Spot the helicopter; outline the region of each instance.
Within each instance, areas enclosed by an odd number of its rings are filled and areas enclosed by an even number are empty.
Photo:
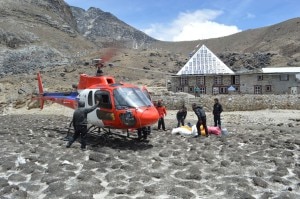
[[[80,74],[78,85],[71,85],[75,90],[68,92],[44,92],[42,78],[40,72],[37,73],[38,89],[38,95],[32,98],[34,100],[38,100],[39,102],[40,109],[43,109],[45,101],[51,101],[76,110],[79,101],[84,102],[86,107],[93,107],[98,101],[99,105],[96,109],[87,115],[87,121],[90,126],[87,133],[97,131],[100,133],[102,129],[106,132],[111,133],[111,129],[121,129],[127,131],[127,137],[129,137],[129,131],[138,130],[138,133],[149,134],[151,130],[150,126],[158,122],[159,116],[157,111],[151,100],[150,94],[145,86],[141,87],[128,83],[117,83],[114,77],[103,75],[102,68],[104,64],[102,59],[98,59],[101,63],[97,65],[97,73],[93,76],[85,74]],[[70,128],[72,123],[70,123],[69,130]]]

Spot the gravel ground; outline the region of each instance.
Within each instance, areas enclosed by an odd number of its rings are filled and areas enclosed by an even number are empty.
[[[177,111],[169,111],[166,120],[167,131],[157,131],[155,124],[147,142],[139,142],[135,140],[135,133],[131,133],[131,138],[109,135],[88,136],[88,150],[81,151],[78,141],[70,149],[65,148],[66,129],[73,111],[53,105],[47,106],[44,110],[6,109],[0,117],[1,121],[0,137],[1,141],[0,149],[1,153],[0,162],[0,198],[35,198],[39,199],[60,198],[184,198],[205,198],[209,199],[238,198],[300,198],[300,110],[266,110],[247,112],[224,112],[222,117],[223,125],[230,133],[226,136],[214,136],[194,138],[189,138],[171,134],[172,128],[176,126],[175,115]],[[195,123],[194,113],[189,112],[186,121]],[[208,118],[208,125],[212,124],[211,114],[207,112]]]

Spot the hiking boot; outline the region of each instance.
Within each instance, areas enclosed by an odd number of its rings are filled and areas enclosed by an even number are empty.
[[[85,144],[81,144],[81,150],[85,150],[86,149],[86,145]]]
[[[73,143],[69,141],[66,146],[66,148],[70,148],[72,144]]]

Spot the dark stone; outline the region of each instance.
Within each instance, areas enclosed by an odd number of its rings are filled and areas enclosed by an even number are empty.
[[[172,153],[171,151],[164,150],[160,152],[159,155],[161,157],[170,157]]]
[[[107,157],[102,154],[98,153],[91,153],[89,156],[89,160],[97,162],[104,162],[106,158]]]
[[[101,183],[92,182],[86,183],[88,182],[81,182],[79,183],[75,184],[77,185],[72,186],[71,191],[74,192],[84,193],[89,195],[94,194],[100,193],[101,192],[105,190],[105,188],[101,185],[99,184]]]
[[[92,177],[93,176],[95,175],[95,172],[91,171],[82,171],[78,174],[77,178],[79,181],[83,181],[85,182],[89,181]]]
[[[65,199],[94,199],[93,195],[90,195],[86,196],[81,193],[77,193],[75,194],[71,194],[66,196]]]
[[[10,186],[5,186],[4,188],[0,190],[0,196],[3,195],[12,193],[19,190],[19,186],[15,185],[8,185]]]
[[[240,199],[255,199],[255,197],[254,197],[248,193],[243,191],[236,191],[238,192],[234,194],[234,197]]]
[[[171,189],[167,191],[168,195],[181,198],[183,199],[187,199],[194,198],[195,196],[194,194],[187,189],[183,187],[175,187],[171,188]]]
[[[126,192],[126,189],[118,188],[114,188],[110,190],[109,193],[112,194],[122,194],[120,195],[126,194],[127,190]]]
[[[11,195],[11,198],[20,199],[27,199],[27,192],[22,190],[16,190],[18,191],[14,191]]]
[[[8,180],[7,180],[4,178],[0,178],[0,188],[5,187],[9,185]]]
[[[268,199],[273,198],[275,194],[271,192],[267,192],[263,193],[261,197],[258,199]]]
[[[226,167],[230,165],[230,162],[225,160],[224,160],[222,161],[221,162],[221,166]]]
[[[156,195],[157,193],[158,187],[155,185],[151,185],[149,186],[145,186],[144,189],[145,193],[152,195]]]
[[[19,185],[20,187],[24,187],[26,191],[33,192],[38,192],[41,188],[41,186],[39,185],[35,185],[29,182],[24,182],[26,183],[20,183]]]
[[[268,187],[268,183],[260,178],[258,177],[253,177],[253,183],[255,186],[264,187],[262,188],[267,188]]]
[[[155,172],[151,172],[148,174],[152,177],[157,178],[155,179],[160,179],[164,178],[164,174],[163,173]]]
[[[282,178],[278,176],[272,176],[270,179],[270,181],[279,183],[284,185],[288,185],[292,183],[291,182]]]
[[[26,176],[20,175],[22,174],[13,174],[8,177],[8,181],[19,182],[26,181]]]

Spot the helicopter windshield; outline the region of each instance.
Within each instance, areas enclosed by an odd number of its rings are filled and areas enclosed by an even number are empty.
[[[143,92],[138,88],[129,88],[119,87],[114,90],[114,97],[115,105],[117,109],[131,108],[135,108],[145,106],[151,106],[152,103],[151,102]]]

